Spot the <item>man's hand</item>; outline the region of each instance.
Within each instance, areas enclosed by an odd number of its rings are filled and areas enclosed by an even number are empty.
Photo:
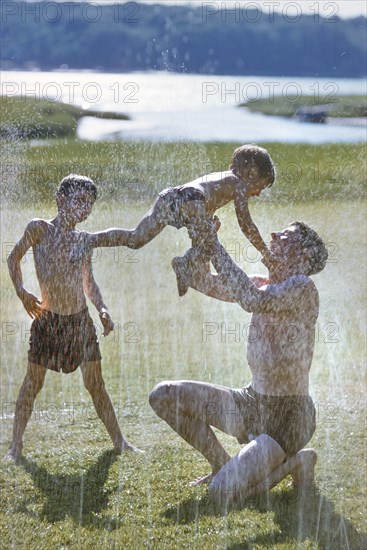
[[[107,336],[114,328],[114,324],[106,308],[102,308],[99,313],[99,314],[102,324],[104,330],[103,332],[103,336]]]
[[[210,221],[206,222],[205,232],[203,232],[201,236],[203,239],[201,244],[203,252],[206,256],[210,258],[214,253],[219,243],[217,233],[217,227]]]
[[[217,215],[214,215],[211,221],[212,221],[213,224],[217,232],[218,232],[221,226],[221,222]]]
[[[36,296],[23,289],[18,293],[18,295],[22,302],[24,307],[29,315],[32,319],[36,318],[37,319],[41,317],[43,313],[43,309],[41,307],[41,302]]]

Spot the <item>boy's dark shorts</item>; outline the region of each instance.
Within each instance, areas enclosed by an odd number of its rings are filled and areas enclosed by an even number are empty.
[[[48,369],[60,372],[61,370],[66,373],[73,372],[83,363],[101,360],[101,356],[95,328],[87,308],[74,315],[61,315],[47,310],[40,319],[35,319],[31,325],[30,346],[28,353],[29,362],[43,366]]]
[[[239,444],[248,443],[248,437],[250,433],[256,436],[264,433],[275,439],[289,457],[294,455],[309,442],[316,428],[315,413],[315,408],[311,397],[299,395],[283,396],[269,396],[260,394],[254,391],[251,386],[231,390],[243,419],[243,436],[238,438]]]
[[[155,214],[162,223],[172,226],[178,229],[187,226],[192,220],[187,220],[184,214],[182,206],[186,203],[192,201],[198,201],[204,205],[205,203],[205,195],[199,189],[188,187],[181,186],[183,187],[172,187],[165,189],[159,193],[157,199],[152,208]]]

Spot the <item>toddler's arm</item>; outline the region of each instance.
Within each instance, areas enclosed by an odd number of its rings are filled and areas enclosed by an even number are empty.
[[[268,249],[266,244],[262,238],[260,233],[257,227],[253,221],[250,214],[248,206],[248,199],[241,194],[236,195],[234,200],[236,213],[239,225],[241,230],[248,239],[255,247],[264,257],[271,257],[271,253]]]

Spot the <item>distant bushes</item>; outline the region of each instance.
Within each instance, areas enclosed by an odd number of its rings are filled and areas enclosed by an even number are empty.
[[[233,75],[265,75],[348,77],[363,77],[366,73],[365,34],[366,18],[343,20],[337,17],[337,3],[330,3],[334,13],[312,14],[292,17],[286,12],[272,14],[256,9],[257,3],[238,3],[237,8],[227,9],[224,2],[198,2],[197,6],[146,5],[135,2],[120,3],[72,2],[13,2],[9,0],[1,3],[2,38],[1,61],[3,69],[17,68],[51,70],[57,68],[79,69],[84,68],[114,72],[154,69],[193,73]]]

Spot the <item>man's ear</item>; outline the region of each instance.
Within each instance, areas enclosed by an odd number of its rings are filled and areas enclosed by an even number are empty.
[[[65,206],[66,202],[66,198],[62,193],[58,193],[57,195],[56,193],[56,201],[58,208],[63,208]]]
[[[302,251],[301,255],[300,253],[300,260],[302,263],[304,267],[307,272],[310,270],[311,266],[311,251],[309,248],[305,248]]]

